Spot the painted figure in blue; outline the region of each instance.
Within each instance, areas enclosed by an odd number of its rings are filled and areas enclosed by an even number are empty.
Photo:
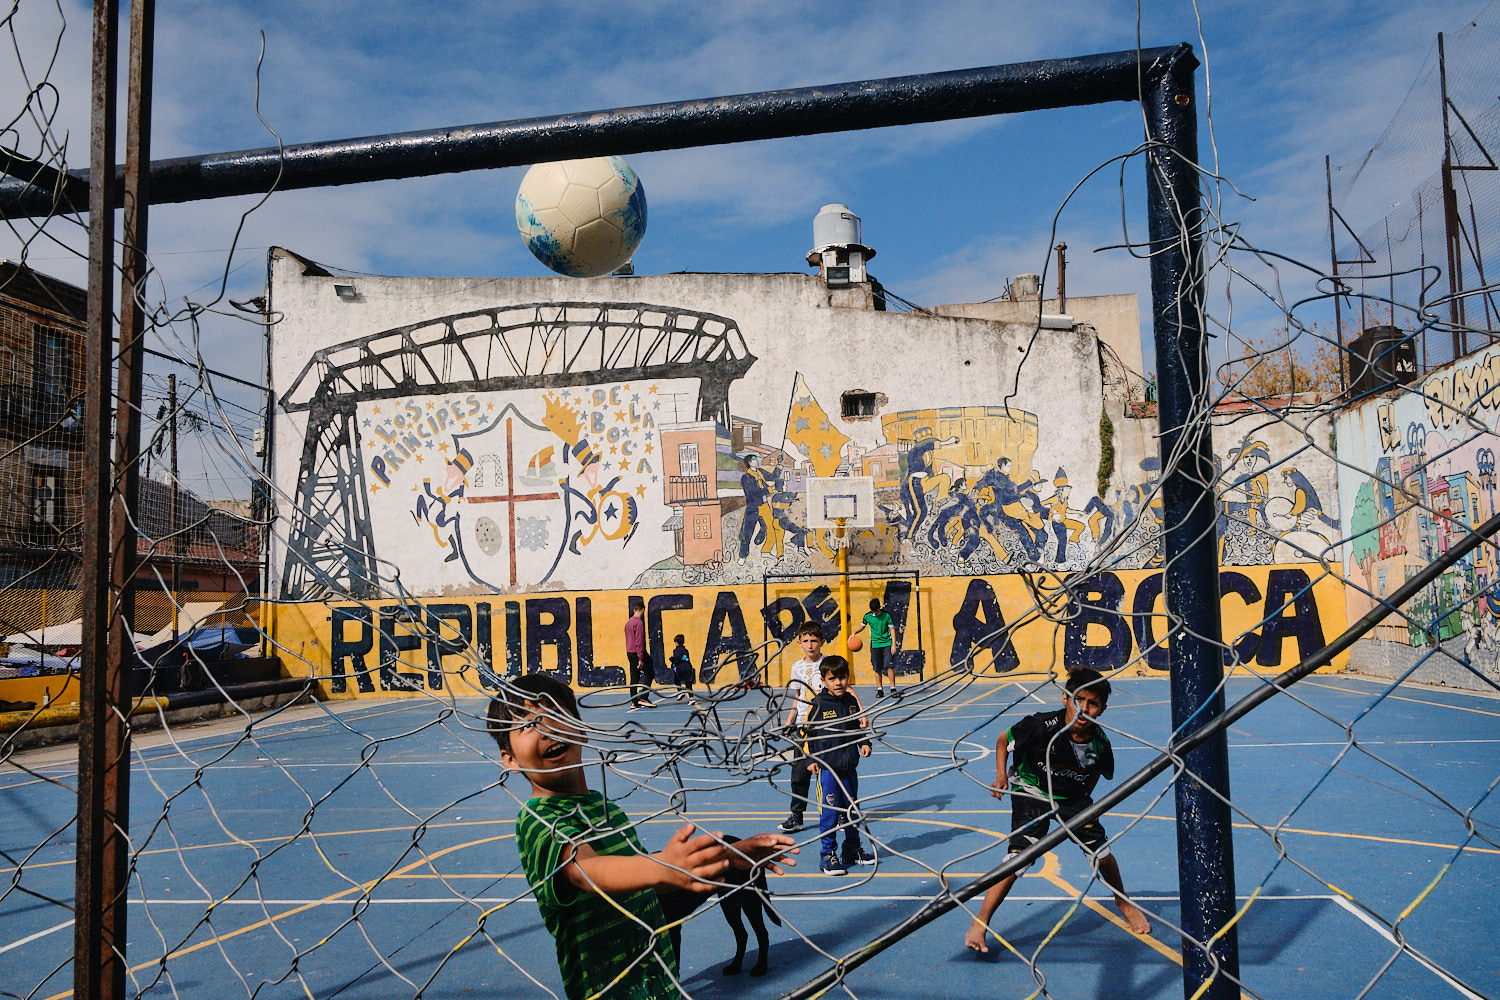
[[[927,499],[927,479],[934,475],[931,454],[936,447],[946,447],[958,443],[957,436],[938,441],[931,428],[924,426],[916,429],[914,436],[916,441],[906,454],[907,463],[906,478],[902,483],[901,493],[905,514],[903,520],[904,538],[915,539],[922,523],[928,514]]]
[[[759,457],[751,452],[739,456],[742,471],[741,484],[745,502],[740,541],[739,559],[744,560],[748,558],[751,545],[760,543],[766,536],[767,528],[761,515],[761,508],[769,502],[770,489],[758,467]]]
[[[1083,512],[1087,516],[1091,533],[1096,542],[1101,544],[1113,537],[1116,515],[1110,504],[1097,496],[1090,499]],[[1115,504],[1123,506],[1127,503],[1120,496],[1118,488],[1111,488],[1110,495],[1114,500]],[[1129,513],[1122,509],[1122,514],[1128,524]]]
[[[979,547],[983,540],[981,535],[982,523],[974,493],[968,489],[967,480],[962,478],[954,483],[946,504],[938,510],[935,520],[928,533],[929,544],[936,550],[962,544],[957,558],[961,561],[967,560]]]
[[[1290,514],[1297,519],[1299,527],[1310,530],[1314,522],[1320,522],[1333,529],[1339,529],[1339,522],[1326,514],[1318,494],[1307,478],[1294,467],[1288,467],[1282,471],[1283,481],[1293,489],[1293,504]]]
[[[1041,534],[1040,502],[1035,495],[1035,483],[1030,479],[1018,484],[1011,476],[1012,460],[1004,455],[996,463],[995,468],[985,474],[979,481],[976,488],[981,491],[988,489],[993,498],[980,509],[985,521],[991,528],[1002,523],[1017,536],[1030,559],[1036,561],[1040,556],[1039,538]]]

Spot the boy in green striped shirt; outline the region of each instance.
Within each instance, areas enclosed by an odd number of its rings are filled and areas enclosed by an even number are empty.
[[[545,924],[553,937],[568,1000],[656,1000],[684,995],[678,984],[680,922],[717,886],[716,879],[732,864],[743,869],[760,862],[779,875],[782,868],[769,860],[797,853],[792,837],[768,833],[726,845],[719,833],[695,835],[692,823],[678,828],[661,852],[646,853],[627,815],[598,792],[589,791],[582,766],[583,734],[573,690],[546,674],[530,674],[512,681],[489,705],[487,727],[498,743],[504,765],[530,780],[532,796],[517,818],[517,846]]]

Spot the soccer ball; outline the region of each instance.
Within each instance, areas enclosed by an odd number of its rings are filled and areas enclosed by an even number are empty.
[[[516,224],[531,253],[549,269],[568,276],[591,277],[607,274],[629,261],[642,240],[646,228],[647,208],[643,187],[633,169],[619,157],[610,156],[533,165],[523,178],[516,199]]]

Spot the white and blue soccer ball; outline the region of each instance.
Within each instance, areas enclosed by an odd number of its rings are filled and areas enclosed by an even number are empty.
[[[643,187],[634,170],[617,155],[533,165],[523,178],[516,199],[516,224],[531,253],[549,269],[568,276],[591,277],[609,274],[630,260],[644,237],[648,211]]]

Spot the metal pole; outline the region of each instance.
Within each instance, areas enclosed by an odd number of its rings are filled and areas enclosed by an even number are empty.
[[[1153,80],[1189,46],[1180,45],[918,75],[519,120],[202,155],[160,161],[152,166],[152,199],[157,204],[449,173],[609,154],[622,154],[828,133],[1138,99],[1142,80]],[[0,217],[53,214],[53,194],[16,177],[0,183]]]
[[[837,568],[839,573],[840,601],[842,619],[841,640],[844,656],[850,667],[851,684],[854,676],[852,652],[849,647],[850,635],[852,628],[852,610],[849,603],[851,598],[848,569],[848,539],[846,535],[845,517],[836,518],[835,532],[837,551]],[[877,674],[877,685],[881,683]]]
[[[111,659],[110,574],[111,441],[115,192],[111,183],[89,187],[89,244],[87,322],[85,337],[83,500],[81,538],[81,616],[78,814],[76,822],[74,992],[78,1000],[106,1000],[124,996],[125,897],[128,851],[122,832],[128,818],[128,689],[116,660]],[[113,176],[115,159],[117,5],[111,0],[95,0],[92,25],[91,176]]]
[[[1449,117],[1449,101],[1447,87],[1444,34],[1440,32],[1438,36],[1438,47],[1444,147],[1441,175],[1444,203],[1445,230],[1450,298],[1449,308],[1453,331],[1454,361],[1467,353],[1466,332],[1466,309],[1462,298],[1463,284],[1461,265],[1462,249],[1458,234],[1460,224],[1456,194],[1452,181],[1452,146]]]
[[[1198,62],[1190,56],[1180,60],[1143,95],[1152,147],[1147,168],[1154,332],[1158,370],[1162,465],[1164,596],[1172,628],[1169,647],[1173,728],[1178,737],[1212,720],[1224,711],[1216,522],[1215,474],[1206,404],[1208,360],[1203,324],[1205,284],[1201,251],[1201,215],[1193,72]],[[1230,924],[1235,907],[1227,744],[1223,733],[1185,755],[1186,772],[1175,786],[1183,948],[1184,995],[1209,1000],[1236,1000],[1239,973],[1236,929]]]
[[[169,430],[170,472],[169,517],[169,531],[172,541],[171,549],[173,558],[171,578],[172,600],[172,639],[175,644],[179,637],[178,601],[181,584],[182,543],[179,533],[178,502],[178,408],[175,373],[168,376],[169,408],[168,418],[171,422]]]
[[[1334,280],[1334,291],[1333,300],[1335,315],[1335,329],[1338,347],[1340,393],[1346,392],[1347,388],[1341,309],[1339,262],[1337,254],[1335,216],[1332,197],[1331,180],[1331,158],[1325,154],[1325,174],[1327,193],[1328,217],[1332,276]]]
[[[1066,314],[1066,284],[1065,280],[1066,266],[1066,259],[1065,254],[1067,247],[1066,242],[1060,242],[1056,247],[1058,272],[1057,283],[1058,312]]]

